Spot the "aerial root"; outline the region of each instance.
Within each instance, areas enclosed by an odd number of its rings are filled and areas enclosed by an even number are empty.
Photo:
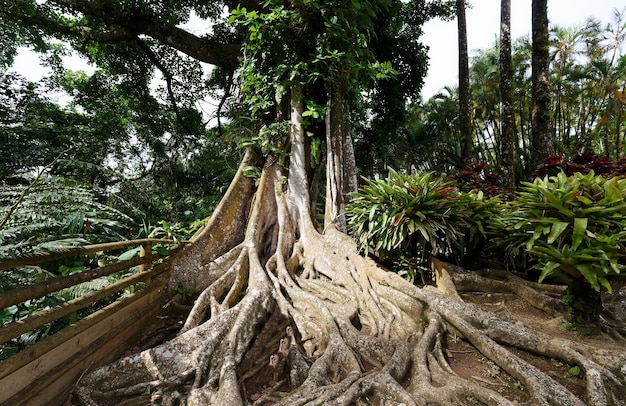
[[[105,391],[94,391],[93,394],[97,397],[103,398],[103,399],[115,397],[125,397],[135,395],[143,395],[147,393],[156,394],[159,398],[163,396],[162,393],[166,389],[178,388],[190,380],[194,376],[195,368],[191,368],[172,377],[162,379],[148,382],[144,382],[126,387],[122,388]]]
[[[562,317],[568,319],[567,304],[559,299],[565,292],[566,286],[542,284],[527,281],[509,272],[492,269],[483,269],[471,272],[461,267],[432,258],[431,264],[437,275],[437,288],[445,293],[454,290],[453,294],[448,296],[460,299],[458,292],[511,293],[516,295],[535,307],[554,317]]]

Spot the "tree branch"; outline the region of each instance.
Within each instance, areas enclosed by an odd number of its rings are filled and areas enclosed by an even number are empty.
[[[229,96],[230,98],[233,82],[233,73],[229,71],[226,86],[224,90],[224,94],[219,103],[216,112],[217,124],[219,136],[222,137],[223,135],[222,129],[221,118],[222,109]]]
[[[187,129],[185,124],[179,111],[175,95],[172,88],[173,78],[167,67],[163,65],[156,54],[152,50],[144,41],[137,37],[137,42],[139,46],[154,65],[160,70],[163,75],[166,82],[167,91],[175,114],[178,121],[182,128]]]
[[[22,8],[11,6],[0,5],[0,16],[24,27],[35,27],[43,28],[48,35],[58,34],[69,37],[80,38],[100,43],[112,43],[126,41],[132,41],[140,35],[146,35],[200,61],[228,69],[233,69],[237,66],[240,53],[240,44],[236,43],[221,42],[210,36],[199,37],[176,26],[174,22],[167,22],[157,16],[149,14],[137,8],[133,9],[124,9],[112,2],[102,1],[52,0],[53,3],[75,14],[81,13],[105,23],[107,29],[94,29],[83,24],[72,25],[53,18],[51,13],[38,8],[29,12],[26,7]]]

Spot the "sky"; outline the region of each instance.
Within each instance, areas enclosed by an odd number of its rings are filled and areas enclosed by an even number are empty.
[[[430,66],[422,93],[423,99],[428,99],[446,86],[456,86],[458,81],[458,64],[457,23],[456,19],[448,22],[433,20],[424,26],[424,34],[421,39],[429,48]],[[558,25],[564,27],[573,27],[582,25],[590,16],[607,23],[613,21],[613,13],[615,9],[622,11],[626,5],[625,0],[548,0],[548,14],[550,25]],[[466,0],[472,7],[466,11],[469,57],[473,55],[473,50],[486,49],[492,46],[499,35],[500,11],[500,0]],[[531,0],[511,0],[511,33],[513,39],[531,34]],[[36,56],[28,52],[21,52],[16,59],[13,70],[17,71],[32,81],[36,81],[46,75],[46,69],[38,65]],[[84,61],[74,58],[68,59],[71,69],[92,71]]]
[[[428,74],[422,92],[422,96],[425,100],[437,93],[445,86],[456,86],[458,82],[458,66],[457,19],[447,22],[436,20],[430,21],[424,27],[425,34],[421,37],[422,42],[430,47],[429,55],[430,63]],[[549,24],[565,27],[581,26],[591,16],[605,23],[613,22],[613,10],[622,11],[626,5],[625,0],[548,0],[548,12]],[[473,54],[472,50],[487,49],[494,45],[500,30],[500,0],[465,0],[473,8],[466,10],[468,45],[470,59]],[[531,6],[532,0],[511,0],[511,35],[513,40],[520,37],[530,35],[531,31]]]

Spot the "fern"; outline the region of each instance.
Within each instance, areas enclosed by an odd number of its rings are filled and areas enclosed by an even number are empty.
[[[28,193],[23,193],[27,187],[20,185],[0,187],[0,213],[8,213],[15,204],[15,199],[21,197],[21,202],[18,208],[14,210],[3,228],[0,229],[0,258],[100,242],[122,240],[132,238],[132,231],[136,228],[136,224],[132,218],[109,205],[107,195],[104,191],[58,177],[42,177],[37,184],[28,186]]]

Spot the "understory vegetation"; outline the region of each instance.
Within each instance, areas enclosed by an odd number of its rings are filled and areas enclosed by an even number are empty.
[[[485,266],[487,261],[476,260],[482,257],[501,258],[499,266],[524,272],[540,281],[552,280],[568,285],[568,294],[562,298],[570,304],[575,319],[583,330],[597,330],[602,307],[600,291],[613,292],[613,285],[621,288],[626,256],[626,178],[607,172],[602,176],[579,166],[586,174],[575,172],[569,177],[563,172],[524,183],[513,200],[506,202],[498,197],[487,199],[479,188],[465,193],[458,190],[467,186],[429,173],[409,175],[390,170],[387,179],[365,180],[365,185],[356,193],[347,209],[351,231],[365,252],[370,252],[412,281],[419,269],[422,282],[433,279],[423,275],[428,272],[430,255],[470,267]],[[552,159],[542,169],[553,166]],[[475,259],[473,265],[467,258]]]

